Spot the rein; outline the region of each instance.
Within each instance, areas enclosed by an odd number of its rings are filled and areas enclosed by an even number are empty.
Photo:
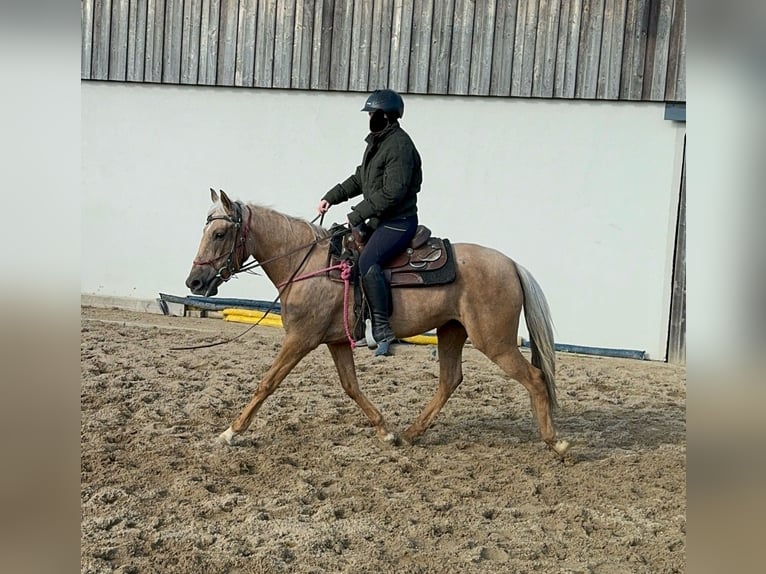
[[[319,238],[312,242],[298,247],[286,253],[275,256],[261,262],[254,261],[247,265],[242,266],[236,273],[249,271],[262,266],[275,260],[291,255],[308,247],[312,247],[325,240],[334,237],[337,233],[323,238]],[[320,214],[309,223],[313,224],[318,219],[320,219],[320,226],[322,225],[324,214]],[[282,283],[280,286],[290,282],[293,278],[297,270],[296,271],[287,282]],[[299,266],[298,269],[305,263],[305,258]]]
[[[235,202],[235,216],[223,215],[207,217],[206,225],[215,220],[222,220],[230,222],[235,226],[236,232],[235,239],[226,261],[226,265],[220,268],[216,276],[226,281],[236,274],[249,271],[265,265],[271,262],[291,255],[309,247],[313,248],[317,244],[327,239],[333,238],[335,234],[323,238],[319,238],[312,242],[300,246],[286,253],[280,254],[260,262],[254,261],[244,266],[236,261],[243,259],[237,256],[239,249],[245,250],[253,212],[247,206],[242,206],[239,202]],[[193,266],[212,265],[227,255],[225,254],[206,261],[193,260]],[[247,209],[248,215],[247,225],[243,227],[241,211],[243,207]],[[313,224],[319,218],[321,226],[325,214],[320,214],[309,223]],[[298,268],[299,269],[305,262],[305,257]],[[224,276],[224,270],[228,275]],[[240,237],[240,230],[243,231]],[[306,257],[310,254],[310,250]],[[292,280],[292,276],[288,281]]]

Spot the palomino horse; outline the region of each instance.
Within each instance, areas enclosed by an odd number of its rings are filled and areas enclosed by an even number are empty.
[[[440,372],[437,392],[400,438],[410,444],[427,430],[451,395],[462,382],[462,350],[467,340],[527,389],[542,438],[560,457],[568,451],[569,442],[557,439],[551,415],[557,401],[554,381],[555,353],[549,308],[539,285],[528,271],[498,251],[473,244],[453,244],[457,269],[456,280],[448,285],[392,289],[393,313],[390,323],[397,337],[402,338],[436,329]],[[220,196],[211,189],[212,202],[198,251],[186,284],[195,295],[216,295],[220,285],[242,269],[243,263],[252,255],[275,286],[281,286],[281,313],[285,336],[276,358],[261,380],[251,401],[219,438],[226,444],[249,427],[256,412],[303,357],[324,342],[333,358],[343,388],[367,416],[382,441],[397,443],[397,437],[388,430],[383,416],[359,389],[351,346],[344,317],[344,286],[328,278],[321,270],[326,268],[329,230],[261,206],[232,201],[222,190]],[[531,365],[517,347],[517,331],[523,306],[531,341]],[[293,277],[309,275],[318,272],[312,279],[293,282]]]

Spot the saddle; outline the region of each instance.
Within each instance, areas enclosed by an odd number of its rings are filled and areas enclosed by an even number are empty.
[[[419,225],[413,238],[404,252],[400,254],[383,266],[383,271],[391,288],[402,287],[434,286],[451,283],[456,278],[456,269],[452,247],[448,239],[433,237],[429,228]],[[356,231],[347,231],[334,236],[330,244],[328,258],[329,267],[337,266],[343,260],[352,260],[352,271],[365,244]],[[328,272],[330,279],[342,282],[341,272],[338,268]],[[354,285],[359,283],[358,273],[352,273]]]
[[[405,251],[386,264],[383,268],[383,272],[391,287],[424,287],[452,283],[456,277],[456,268],[452,246],[447,239],[432,237],[430,229],[420,224],[413,238]],[[357,340],[365,336],[365,324],[370,318],[369,306],[365,303],[357,264],[359,256],[364,248],[365,242],[356,229],[351,230],[336,224],[330,230],[332,234],[328,255],[329,279],[339,282],[344,282],[340,269],[331,269],[346,261],[351,263],[351,281],[354,292],[354,301],[353,308],[355,319],[352,329]]]

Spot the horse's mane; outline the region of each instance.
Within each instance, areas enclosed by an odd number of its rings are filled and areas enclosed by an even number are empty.
[[[256,210],[267,211],[282,217],[292,226],[293,223],[299,225],[307,225],[311,229],[315,239],[318,239],[326,237],[330,235],[330,231],[303,218],[287,214],[272,207],[267,205],[250,202],[245,202],[245,205]]]

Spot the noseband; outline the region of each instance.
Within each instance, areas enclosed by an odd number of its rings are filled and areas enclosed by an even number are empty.
[[[207,261],[193,261],[193,266],[214,265],[224,257],[227,257],[224,265],[219,268],[216,277],[220,278],[224,281],[228,281],[232,276],[240,270],[241,265],[244,261],[244,254],[246,247],[247,236],[250,227],[251,213],[250,209],[246,208],[248,212],[248,218],[247,225],[243,227],[242,222],[242,205],[238,202],[234,202],[234,216],[226,215],[209,215],[206,221],[206,225],[215,220],[224,220],[233,224],[235,228],[235,238],[228,256],[225,254]],[[238,255],[241,249],[243,255]]]

